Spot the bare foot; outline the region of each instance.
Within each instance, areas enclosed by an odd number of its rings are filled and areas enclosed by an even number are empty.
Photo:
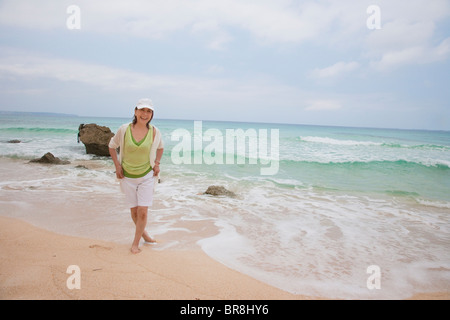
[[[136,247],[131,247],[130,251],[134,254],[137,254],[141,252],[141,249],[137,248],[138,247],[134,248]]]
[[[143,237],[143,238],[145,242],[145,243],[152,244],[156,243],[157,241],[149,236],[148,234],[144,234]]]

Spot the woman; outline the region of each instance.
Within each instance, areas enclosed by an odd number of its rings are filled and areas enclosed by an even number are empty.
[[[120,181],[121,189],[125,196],[131,211],[131,216],[136,226],[135,236],[131,248],[131,253],[140,253],[139,244],[141,237],[148,243],[155,243],[145,230],[147,219],[148,207],[152,205],[153,199],[154,183],[158,178],[160,171],[160,161],[164,150],[160,131],[150,123],[154,115],[154,108],[151,99],[140,99],[136,107],[134,117],[132,123],[122,125],[109,143],[109,151],[116,168],[116,176]],[[119,154],[115,151],[119,148]]]

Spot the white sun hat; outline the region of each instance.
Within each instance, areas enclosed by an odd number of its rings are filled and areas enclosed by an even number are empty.
[[[150,110],[154,111],[154,107],[152,102],[151,100],[147,98],[144,98],[139,100],[136,106],[137,109],[141,109],[145,108],[152,109]]]

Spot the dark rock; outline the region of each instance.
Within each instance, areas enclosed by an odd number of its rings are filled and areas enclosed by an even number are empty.
[[[21,143],[21,140],[14,139],[12,140],[7,141],[7,143]]]
[[[235,193],[226,189],[225,187],[221,186],[209,186],[207,190],[203,193],[206,194],[208,194],[216,196],[222,196],[235,197],[236,195]]]
[[[110,156],[108,146],[111,139],[114,135],[109,128],[104,126],[100,126],[96,124],[80,124],[79,129],[78,138],[78,142],[82,142],[85,146],[87,154],[92,154],[100,156]]]
[[[60,165],[67,164],[71,164],[69,163],[71,162],[62,160],[56,157],[51,153],[49,152],[50,153],[46,153],[45,155],[38,159],[31,160],[30,162],[33,163],[56,164],[62,164]]]

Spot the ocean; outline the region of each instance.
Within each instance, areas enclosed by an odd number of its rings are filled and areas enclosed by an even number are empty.
[[[156,250],[177,249],[182,250],[193,244],[199,247],[211,257],[229,267],[289,292],[314,296],[349,299],[391,299],[406,298],[417,292],[450,291],[450,132],[234,122],[155,119],[151,122],[161,130],[165,146],[161,167],[161,182],[156,188],[154,205],[149,216],[149,233],[166,239]],[[0,214],[25,219],[53,231],[120,242],[128,242],[132,236],[121,227],[130,220],[126,208],[110,209],[122,200],[110,158],[87,155],[83,143],[76,143],[79,124],[94,123],[108,127],[114,132],[131,118],[94,118],[52,114],[0,113],[0,159],[20,164],[20,171],[0,181],[0,203],[16,210],[0,209]],[[20,210],[23,197],[47,202],[51,205],[92,202],[97,214],[68,210],[55,217],[47,217],[45,210]],[[41,157],[49,151],[72,165],[50,167],[27,163],[32,159]],[[236,197],[203,195],[209,185],[220,185],[235,193]],[[214,232],[204,230],[212,225]],[[77,166],[85,162],[87,169]],[[21,143],[8,143],[18,139]]]

